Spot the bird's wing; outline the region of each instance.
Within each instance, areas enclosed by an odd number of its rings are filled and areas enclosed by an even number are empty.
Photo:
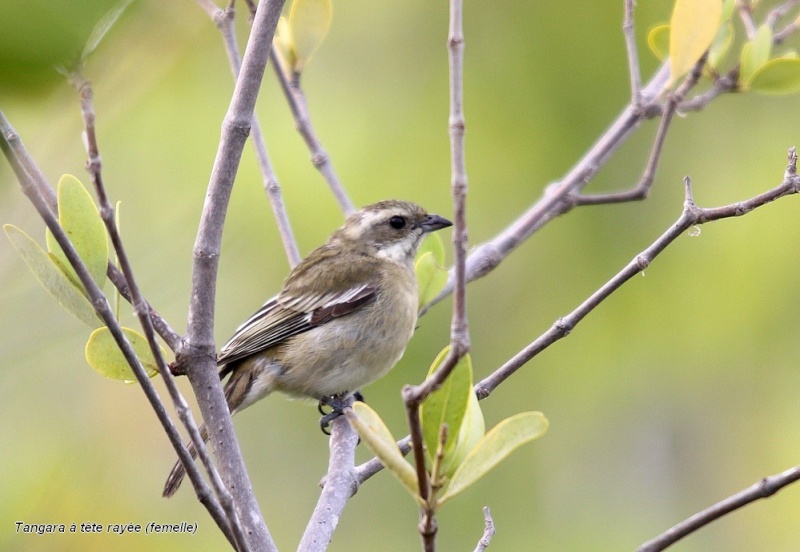
[[[235,334],[220,350],[217,360],[218,364],[225,364],[233,362],[279,344],[291,337],[350,313],[375,299],[377,287],[374,282],[367,282],[338,292],[295,294],[285,292],[269,300],[236,330]]]

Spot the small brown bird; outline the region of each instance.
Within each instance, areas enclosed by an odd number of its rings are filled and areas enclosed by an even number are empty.
[[[354,392],[382,377],[397,363],[413,333],[417,321],[418,293],[413,259],[425,234],[450,226],[451,222],[438,215],[428,213],[416,204],[404,201],[390,200],[370,205],[351,215],[342,227],[335,231],[324,245],[313,251],[292,270],[279,294],[265,303],[259,310],[239,327],[233,336],[220,350],[217,360],[221,378],[231,374],[223,390],[232,415],[275,391],[298,397],[312,398],[335,405],[331,398]],[[163,491],[165,497],[173,496],[181,483],[186,470],[179,460],[172,469]],[[204,424],[199,430],[204,441],[209,437]],[[197,452],[190,442],[188,447],[193,459]]]

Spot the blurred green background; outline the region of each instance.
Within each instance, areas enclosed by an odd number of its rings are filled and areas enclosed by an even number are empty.
[[[542,410],[552,423],[546,436],[519,451],[440,514],[440,550],[472,550],[482,531],[482,506],[491,506],[498,531],[490,550],[630,550],[675,523],[760,479],[797,464],[800,457],[800,375],[797,368],[799,200],[788,197],[741,218],[703,226],[700,237],[683,237],[581,323],[569,337],[542,353],[483,403],[488,427],[521,410]],[[88,330],[58,307],[37,283],[5,239],[0,239],[0,394],[0,550],[220,550],[226,544],[188,487],[168,502],[159,496],[174,454],[138,388],[95,376],[82,357]],[[134,2],[85,67],[93,83],[105,180],[112,198],[121,200],[123,234],[145,296],[180,333],[185,329],[193,239],[232,83],[219,32],[194,2]],[[470,242],[475,246],[498,233],[579,159],[627,103],[630,89],[621,27],[623,1],[465,3],[466,99]],[[578,209],[537,233],[488,277],[470,285],[468,299],[476,379],[485,376],[575,307],[673,223],[682,208],[684,175],[691,175],[700,206],[725,205],[757,194],[781,182],[788,147],[799,143],[799,98],[728,95],[674,123],[651,196],[646,202]],[[450,210],[446,1],[336,2],[331,33],[302,78],[317,131],[356,204],[391,197],[410,198],[447,217]],[[86,178],[77,95],[51,67],[78,52],[95,22],[113,2],[0,2],[0,105],[51,182],[68,172]],[[237,417],[236,427],[264,515],[280,550],[294,549],[314,506],[327,462],[327,441],[319,434],[315,407],[275,396]],[[220,342],[279,286],[288,269],[251,150],[247,146],[230,206],[220,270],[216,327]],[[312,165],[272,74],[268,71],[257,108],[303,254],[320,244],[343,218]],[[418,550],[417,508],[392,477],[383,472],[364,485],[345,512],[330,550]],[[794,487],[719,521],[674,548],[683,551],[771,551],[800,549],[800,489]],[[448,337],[449,300],[426,315],[402,362],[388,377],[366,389],[367,398],[397,435],[406,434],[399,388],[420,380]],[[14,521],[33,523],[198,522],[197,536],[16,535]],[[588,188],[597,191],[629,187],[641,174],[655,129],[654,121],[642,126]],[[0,222],[16,224],[43,241],[44,229],[4,161],[0,163]],[[670,0],[640,2],[635,16],[644,79],[659,65],[646,50],[647,29],[670,18]],[[245,17],[239,16],[240,37],[247,36]]]

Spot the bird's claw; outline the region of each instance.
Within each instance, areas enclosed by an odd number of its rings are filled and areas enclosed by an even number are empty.
[[[330,436],[330,424],[336,419],[343,414],[343,409],[350,405],[347,399],[351,393],[345,393],[339,395],[325,396],[320,399],[318,403],[318,411],[322,416],[319,421],[321,431],[326,435]],[[364,398],[361,392],[358,391],[352,394],[354,401],[364,402]],[[329,407],[331,410],[327,413],[324,407]]]

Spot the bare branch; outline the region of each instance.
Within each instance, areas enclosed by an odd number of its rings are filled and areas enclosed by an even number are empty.
[[[247,475],[217,372],[213,328],[216,282],[222,234],[228,203],[244,145],[252,124],[254,108],[272,41],[284,0],[261,0],[255,19],[229,108],[222,125],[222,135],[214,163],[195,244],[191,296],[184,353],[177,361],[186,363],[187,373],[211,437],[210,442],[224,480],[233,495],[235,505],[246,531],[251,547],[258,550],[275,550],[275,545],[265,525]]]
[[[737,66],[727,74],[716,78],[712,87],[700,94],[688,100],[683,101],[678,105],[677,110],[680,113],[686,113],[692,111],[699,111],[703,109],[712,101],[723,93],[734,92],[738,90],[738,82],[739,67]]]
[[[370,460],[358,466],[356,466],[354,471],[358,485],[362,485],[367,480],[383,469],[383,465],[377,457],[375,457]],[[410,436],[407,436],[397,442],[398,447],[403,455],[405,455],[409,453],[411,449],[411,440]]]
[[[789,150],[789,163],[782,183],[769,191],[744,201],[717,208],[698,208],[694,202],[688,177],[686,181],[686,199],[683,212],[674,224],[646,249],[632,259],[624,268],[568,315],[556,321],[551,328],[509,360],[492,374],[474,386],[479,399],[485,398],[501,383],[540,352],[558,340],[567,336],[580,321],[633,276],[646,269],[665,248],[692,226],[699,225],[721,219],[743,215],[780,197],[797,193],[800,189],[800,180],[796,172],[797,156],[794,147]]]
[[[735,0],[736,7],[738,11],[741,20],[745,28],[746,35],[748,40],[752,40],[757,32],[757,26],[754,21],[752,15],[752,9],[749,1],[743,0]]]
[[[488,547],[495,532],[494,523],[488,507],[483,507],[484,517],[484,532],[476,547],[474,552],[483,552]]]
[[[784,17],[800,3],[800,0],[787,0],[785,3],[778,6],[771,10],[766,17],[765,22],[771,29],[775,30],[780,19]]]
[[[697,530],[726,515],[755,501],[771,497],[781,489],[800,480],[800,466],[796,466],[779,474],[764,478],[748,488],[741,491],[694,515],[639,547],[637,552],[658,552],[667,548],[673,544]]]
[[[329,464],[322,492],[298,547],[298,552],[321,552],[327,549],[348,500],[357,492],[359,484],[354,468],[355,450],[358,440],[358,435],[343,415],[332,421]],[[352,396],[349,400],[352,403]]]
[[[698,61],[679,87],[668,96],[667,105],[662,116],[658,131],[644,172],[638,184],[629,190],[614,193],[590,195],[573,195],[575,206],[617,203],[645,199],[654,181],[667,133],[678,105],[682,102],[687,92],[696,85],[702,73],[702,69],[705,64],[707,55],[703,55]]]

